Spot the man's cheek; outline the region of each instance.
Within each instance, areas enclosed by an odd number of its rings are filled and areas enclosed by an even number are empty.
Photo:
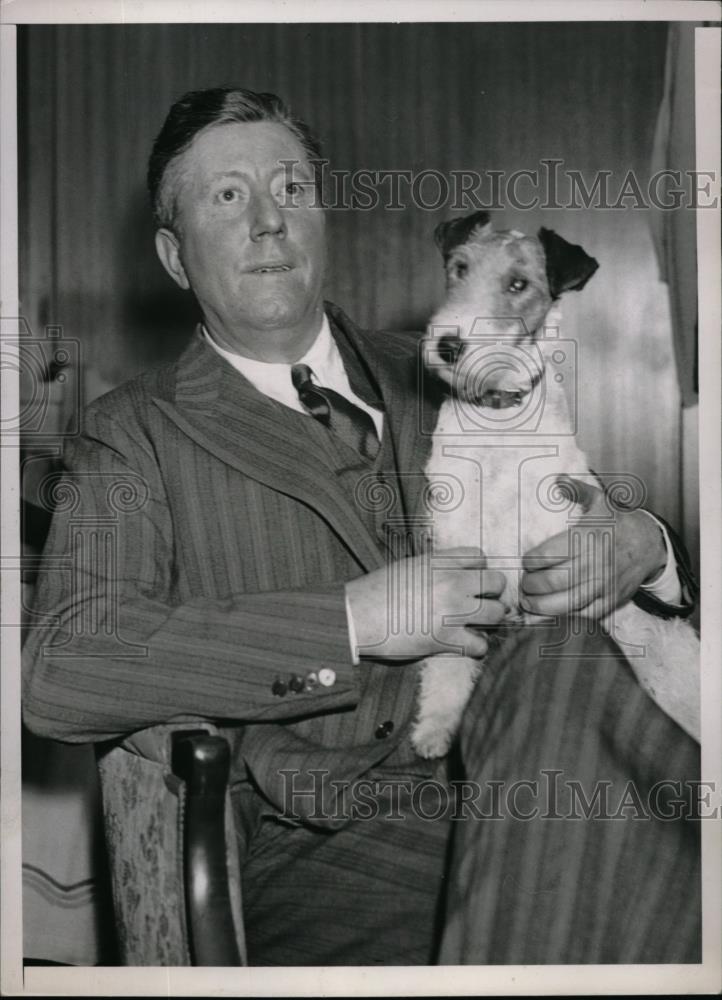
[[[293,213],[291,225],[296,228],[299,234],[307,240],[317,244],[325,244],[325,217],[323,211],[319,208],[306,208],[300,209]]]

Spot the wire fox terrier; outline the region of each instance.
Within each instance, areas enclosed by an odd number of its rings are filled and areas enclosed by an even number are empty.
[[[575,439],[575,344],[557,337],[560,316],[557,300],[565,291],[580,290],[598,269],[596,260],[552,231],[542,228],[536,237],[513,231],[494,231],[487,212],[480,212],[439,225],[434,236],[443,255],[447,281],[447,299],[430,321],[424,344],[426,366],[449,385],[450,392],[441,405],[426,469],[436,550],[479,544],[489,566],[506,572],[506,587],[500,599],[507,605],[509,625],[540,623],[544,619],[520,611],[518,597],[522,555],[538,544],[566,530],[585,510],[558,484],[559,475],[597,483]],[[699,639],[688,622],[651,616],[631,601],[603,619],[603,624],[621,647],[642,687],[696,739],[699,735],[699,707],[688,691],[699,660]],[[442,756],[449,748],[484,661],[449,653],[428,658],[421,663],[418,713],[411,736],[416,750],[424,757]],[[614,514],[612,497],[606,550],[596,556],[610,565]],[[434,504],[434,484],[447,491],[447,501]],[[454,491],[454,502],[448,502],[448,489]]]

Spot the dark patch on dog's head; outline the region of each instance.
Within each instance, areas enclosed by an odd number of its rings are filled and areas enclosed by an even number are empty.
[[[550,292],[554,300],[567,290],[581,290],[599,267],[597,260],[588,255],[581,246],[570,243],[553,231],[542,227],[537,234],[544,249],[546,260],[546,271]]]
[[[466,242],[474,230],[490,225],[490,214],[486,211],[477,211],[468,216],[446,221],[439,224],[434,231],[434,237],[436,244],[441,251],[445,261],[454,248]]]

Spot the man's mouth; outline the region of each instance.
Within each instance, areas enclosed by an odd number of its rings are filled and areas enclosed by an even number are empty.
[[[282,264],[272,264],[260,265],[257,267],[250,269],[249,273],[256,274],[279,273],[290,271],[292,269],[290,265],[286,264]]]

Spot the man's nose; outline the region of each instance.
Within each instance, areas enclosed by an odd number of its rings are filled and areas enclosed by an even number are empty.
[[[258,193],[254,199],[252,209],[253,210],[250,235],[252,240],[257,240],[267,235],[285,236],[286,228],[283,214],[275,198],[269,193]]]

